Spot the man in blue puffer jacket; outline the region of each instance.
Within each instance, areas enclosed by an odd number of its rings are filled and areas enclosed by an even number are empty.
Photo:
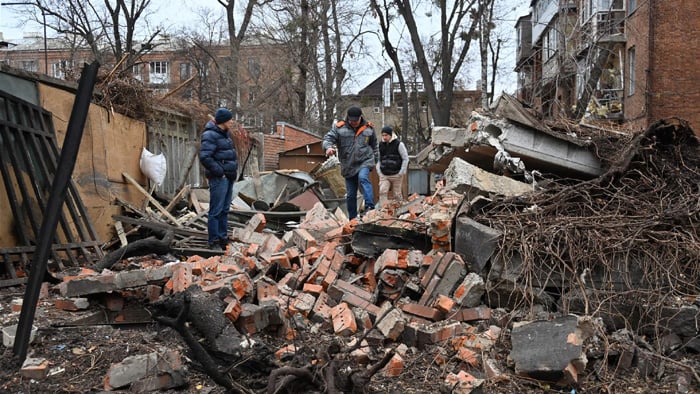
[[[232,112],[225,108],[220,108],[216,111],[214,121],[208,122],[201,136],[201,145],[199,155],[199,159],[205,170],[205,175],[208,180],[210,196],[208,219],[208,243],[210,248],[214,250],[221,250],[226,247],[229,240],[227,233],[228,229],[228,214],[232,200],[233,186],[237,176],[238,165],[237,154],[229,130],[233,127]]]

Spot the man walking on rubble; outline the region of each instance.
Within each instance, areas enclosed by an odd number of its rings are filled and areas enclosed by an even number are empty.
[[[395,200],[402,201],[403,197],[402,191],[404,174],[406,173],[409,162],[409,157],[404,143],[399,139],[397,135],[390,126],[384,126],[381,131],[381,141],[378,148],[379,152],[379,159],[376,166],[379,177],[379,200],[378,204],[381,208],[388,200],[390,190]]]
[[[357,198],[358,188],[361,188],[366,212],[375,208],[373,188],[369,178],[369,173],[375,165],[379,154],[376,134],[372,123],[365,120],[359,107],[352,107],[348,109],[346,119],[337,122],[324,137],[322,145],[327,157],[337,153],[341,168],[341,175],[345,178],[347,211],[350,220],[357,218]]]
[[[208,122],[201,136],[201,145],[199,155],[199,159],[205,170],[205,175],[208,181],[210,197],[207,228],[208,232],[208,243],[210,249],[217,250],[225,249],[229,241],[228,232],[228,215],[233,195],[233,186],[237,176],[238,165],[235,147],[229,131],[233,126],[233,114],[227,108],[219,108],[215,114],[214,120]]]

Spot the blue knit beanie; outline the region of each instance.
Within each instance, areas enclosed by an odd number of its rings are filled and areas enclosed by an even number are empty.
[[[233,115],[231,111],[225,108],[220,108],[216,111],[215,116],[215,123],[218,124],[222,124],[232,119]]]

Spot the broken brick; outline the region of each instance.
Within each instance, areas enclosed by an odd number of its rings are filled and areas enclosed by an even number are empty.
[[[228,303],[224,311],[224,315],[232,322],[235,322],[241,314],[242,308],[240,300],[232,296],[231,299]]]
[[[414,303],[402,303],[398,305],[401,310],[407,313],[414,315],[419,316],[432,321],[437,321],[443,319],[444,313],[438,309]]]
[[[347,303],[341,303],[331,309],[331,315],[333,322],[334,333],[343,336],[349,336],[357,332],[357,327],[354,315]]]

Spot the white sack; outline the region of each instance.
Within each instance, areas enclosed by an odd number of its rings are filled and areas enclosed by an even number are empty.
[[[165,156],[161,153],[157,155],[152,153],[144,147],[141,154],[140,163],[140,168],[143,174],[147,176],[150,180],[160,186],[163,182],[165,178],[167,170],[167,165]]]

